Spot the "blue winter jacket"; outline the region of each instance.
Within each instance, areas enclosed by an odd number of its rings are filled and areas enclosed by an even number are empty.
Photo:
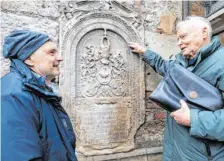
[[[13,59],[11,65],[11,71],[1,79],[1,153],[1,160],[6,161],[76,161],[75,150],[75,135],[71,123],[67,114],[60,104],[60,98],[54,94],[51,90],[46,87],[44,77],[37,78],[25,64],[19,60]]]
[[[169,111],[167,115],[164,140],[163,157],[163,161],[224,161],[224,110],[223,108],[214,112],[210,111],[201,111],[197,109],[190,109],[191,123],[190,127],[180,125],[171,117]],[[185,59],[181,53],[177,55],[175,60],[163,60],[161,56],[149,50],[148,49],[144,55],[144,60],[152,66],[157,73],[163,75],[176,63],[178,63],[219,89],[224,98],[224,48],[220,41],[219,37],[215,37],[212,42],[205,46],[200,49],[194,62],[189,62]]]

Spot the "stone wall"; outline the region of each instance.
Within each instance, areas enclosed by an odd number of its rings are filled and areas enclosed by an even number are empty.
[[[15,29],[29,29],[49,34],[55,41],[58,41],[59,37],[59,24],[58,19],[60,15],[59,9],[60,3],[52,1],[29,1],[31,2],[23,1],[3,1],[5,0],[1,1],[1,44],[4,37],[10,32]],[[2,54],[1,57],[1,74],[2,76],[6,74],[9,70],[9,66],[10,62],[2,57]]]
[[[161,54],[166,59],[180,51],[176,48],[175,27],[176,22],[181,19],[182,11],[182,3],[179,1],[128,1],[121,0],[117,1],[89,1],[79,0],[70,2],[61,0],[53,1],[48,1],[44,0],[38,1],[2,1],[1,2],[1,45],[5,36],[14,29],[29,29],[49,34],[58,45],[60,50],[63,55],[65,61],[61,66],[63,72],[59,79],[60,87],[65,101],[62,103],[72,118],[74,127],[78,121],[76,120],[72,103],[66,94],[67,92],[63,87],[69,88],[68,83],[72,84],[66,74],[71,73],[71,63],[69,59],[74,59],[65,53],[66,44],[73,40],[66,37],[66,33],[72,33],[74,37],[79,33],[70,32],[74,27],[78,28],[83,19],[91,15],[94,17],[85,22],[84,27],[88,26],[88,23],[94,23],[95,15],[101,16],[103,26],[115,32],[107,32],[108,36],[113,37],[113,35],[121,35],[121,42],[125,44],[126,40],[135,40],[127,36],[129,35],[136,33],[140,39],[136,41]],[[164,129],[165,111],[160,108],[147,99],[150,94],[155,88],[161,78],[147,65],[145,65],[145,70],[141,73],[143,66],[136,67],[136,73],[138,73],[137,68],[140,72],[138,83],[133,85],[134,91],[138,88],[145,89],[143,97],[140,95],[137,99],[141,98],[146,98],[145,102],[136,103],[136,107],[132,108],[136,111],[130,113],[131,118],[136,118],[129,123],[132,130],[129,136],[131,138],[124,142],[124,146],[110,144],[112,151],[107,150],[108,145],[100,144],[96,147],[92,147],[89,152],[79,140],[78,147],[79,151],[77,154],[80,160],[92,160],[96,161],[105,160],[128,160],[139,161],[144,160],[157,161],[161,160],[162,145]],[[1,76],[5,75],[9,70],[10,61],[1,57]],[[118,31],[110,24],[111,20],[106,23],[105,12],[109,15],[108,19],[114,20],[114,24],[120,25],[120,29],[128,33],[126,37],[124,33]],[[133,56],[131,64],[138,63],[139,58]],[[102,148],[101,152],[92,149]],[[143,80],[145,87],[141,88]],[[78,89],[80,85],[74,84]],[[92,34],[96,31],[90,28],[89,30],[94,31]],[[136,99],[131,96],[131,100]],[[116,149],[115,146],[122,147]],[[125,26],[130,29],[122,28]],[[143,120],[135,121],[140,118]],[[123,107],[129,106],[128,104]],[[133,30],[133,32],[128,32]]]

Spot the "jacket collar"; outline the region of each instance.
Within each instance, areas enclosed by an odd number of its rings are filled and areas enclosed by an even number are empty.
[[[34,92],[39,95],[43,96],[44,97],[57,97],[56,94],[49,90],[48,89],[45,83],[46,77],[46,76],[39,77],[39,78],[35,76],[29,68],[20,60],[16,59],[12,59],[11,62],[11,70],[17,71],[18,72],[22,75],[23,79],[23,82],[25,89],[26,90]]]
[[[198,64],[209,56],[213,53],[222,45],[220,39],[220,37],[219,36],[215,36],[210,43],[202,47],[199,51],[196,57],[195,64],[192,66],[188,67],[188,60],[186,59],[185,58],[182,54],[182,52],[179,53],[176,57],[176,58],[180,63],[181,64],[185,67],[189,68],[190,71],[192,71]]]

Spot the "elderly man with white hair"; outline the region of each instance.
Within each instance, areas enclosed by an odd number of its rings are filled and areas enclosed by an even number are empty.
[[[213,112],[204,110],[194,109],[190,109],[185,101],[181,99],[180,104],[180,109],[171,113],[167,112],[164,141],[163,158],[164,161],[204,161],[208,160],[215,161],[224,161],[224,109],[222,108]],[[224,98],[224,48],[220,36],[216,36],[211,41],[212,31],[209,21],[202,17],[187,17],[186,20],[177,24],[177,44],[181,51],[180,53],[176,55],[176,59],[172,60],[163,60],[161,56],[150,50],[148,50],[136,43],[130,43],[129,45],[134,53],[143,54],[143,58],[147,63],[151,65],[156,72],[164,76],[171,67],[175,64],[179,64],[198,76],[211,84],[220,90]]]

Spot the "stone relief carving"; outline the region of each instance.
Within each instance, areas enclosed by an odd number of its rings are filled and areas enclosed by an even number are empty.
[[[105,12],[92,12],[82,15],[78,18],[74,17],[68,21],[63,26],[62,32],[61,51],[64,57],[63,66],[64,73],[60,78],[60,85],[63,90],[63,103],[71,117],[72,122],[77,136],[77,151],[86,155],[93,155],[110,154],[116,152],[123,152],[128,151],[134,148],[134,136],[138,128],[144,121],[144,112],[145,106],[144,99],[145,95],[144,74],[144,64],[138,55],[132,54],[128,48],[127,42],[134,41],[142,43],[142,39],[136,29],[132,27],[131,22],[124,19],[120,16]]]
[[[64,16],[64,19],[65,21],[70,20],[74,17],[79,18],[79,17],[89,13],[92,12],[110,12],[111,14],[115,14],[120,16],[126,19],[131,22],[131,23],[134,27],[138,28],[142,25],[144,21],[142,17],[142,13],[136,12],[132,12],[136,10],[136,8],[134,6],[135,1],[130,2],[113,0],[114,1],[108,0],[93,1],[85,0],[81,0],[77,1],[69,1],[63,5],[61,7],[61,12]]]
[[[81,58],[81,75],[80,79],[82,92],[83,97],[92,97],[97,96],[95,97],[103,96],[101,97],[123,96],[125,93],[126,83],[127,79],[126,68],[124,57],[124,51],[118,50],[110,50],[111,44],[110,40],[106,34],[106,29],[104,29],[105,32],[101,39],[98,46],[95,44],[87,43],[84,47],[84,52]]]

